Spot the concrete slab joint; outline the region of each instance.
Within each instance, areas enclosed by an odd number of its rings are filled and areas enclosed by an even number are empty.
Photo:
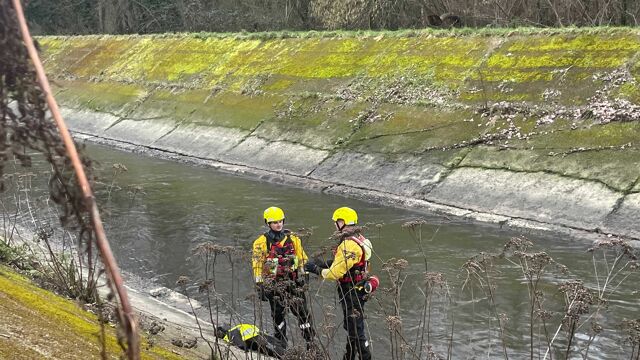
[[[603,227],[607,215],[611,212],[621,195],[599,184],[542,173],[518,173],[501,170],[492,170],[473,168],[461,168],[453,171],[443,182],[439,184],[428,194],[427,199],[444,204],[472,209],[476,211],[533,220],[545,223],[555,223],[570,227],[592,230]]]

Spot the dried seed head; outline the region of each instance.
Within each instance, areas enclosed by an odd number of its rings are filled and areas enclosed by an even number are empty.
[[[592,321],[591,324],[591,329],[594,334],[599,334],[603,331],[603,327],[598,323],[594,321]]]
[[[443,274],[442,273],[432,272],[426,272],[424,278],[425,284],[428,288],[439,287],[441,288],[446,285],[446,280]]]
[[[640,319],[636,319],[630,320],[624,319],[621,324],[622,329],[626,335],[625,341],[634,347],[637,347],[640,343]]]
[[[196,246],[192,252],[195,255],[202,256],[204,255],[217,254],[221,252],[221,247],[211,242],[206,242],[200,244]]]
[[[533,247],[533,243],[524,237],[513,237],[503,246],[503,253],[516,252],[525,252]]]
[[[119,172],[124,172],[128,171],[127,167],[123,164],[119,163],[114,163],[112,166],[113,170]]]
[[[613,250],[619,255],[626,258],[629,261],[634,261],[638,260],[635,250],[629,243],[621,239],[617,238],[613,238],[611,239],[603,240],[599,240],[594,243],[594,246],[588,249],[587,252],[593,252],[596,250],[606,250],[608,249]]]
[[[402,325],[402,321],[400,316],[396,316],[390,315],[386,317],[387,324],[389,330],[396,331],[400,330]]]
[[[504,325],[505,327],[505,323],[506,325],[510,319],[509,318],[506,313],[500,313],[499,316],[500,321],[503,327]]]
[[[337,231],[332,234],[331,239],[334,240],[339,240],[341,241],[349,237],[355,236],[359,235],[363,233],[364,227],[358,226],[351,226],[341,231]]]
[[[214,281],[210,279],[204,281],[199,284],[198,289],[199,292],[202,293],[206,292],[213,286],[214,282]]]
[[[428,222],[426,220],[422,219],[415,219],[417,220],[412,220],[404,223],[401,227],[413,230],[422,226],[423,225],[428,224]]]
[[[176,285],[181,286],[186,286],[190,280],[188,277],[184,276],[180,276],[176,282]]]
[[[552,313],[546,310],[540,309],[539,309],[535,311],[536,317],[541,319],[545,321],[551,319],[552,317]]]
[[[399,271],[404,269],[408,267],[409,263],[406,259],[400,259],[392,258],[383,263],[382,270],[387,271],[393,271],[391,270]]]
[[[313,234],[313,230],[308,228],[298,228],[293,234],[303,240],[308,240]]]
[[[590,289],[586,288],[580,280],[570,280],[559,286],[560,292],[564,293],[566,305],[565,312],[565,319],[562,321],[566,324],[570,321],[577,321],[581,315],[588,314],[590,310],[590,305],[596,304],[597,299],[591,291]]]

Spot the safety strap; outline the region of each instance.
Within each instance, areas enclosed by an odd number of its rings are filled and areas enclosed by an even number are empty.
[[[346,240],[351,240],[357,243],[360,247],[362,251],[362,254],[360,259],[356,265],[361,264],[364,268],[365,273],[367,269],[366,250],[364,241],[358,236],[352,236],[345,239]],[[352,267],[338,282],[345,283],[350,283],[358,280],[354,278],[353,274],[350,272],[354,269]]]

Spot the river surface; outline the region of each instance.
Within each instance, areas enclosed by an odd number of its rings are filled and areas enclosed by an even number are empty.
[[[535,244],[534,251],[546,251],[555,261],[568,267],[570,273],[561,275],[552,266],[539,286],[545,293],[545,308],[553,312],[546,331],[552,338],[558,328],[565,297],[557,289],[557,284],[568,279],[582,279],[592,288],[602,287],[606,276],[602,254],[597,258],[598,278],[594,273],[594,264],[587,241],[549,233],[533,233],[431,214],[400,209],[248,179],[210,169],[89,145],[89,155],[98,161],[100,186],[99,199],[104,209],[103,216],[113,250],[122,269],[151,283],[178,290],[176,283],[180,276],[187,276],[190,295],[206,303],[206,297],[197,291],[197,284],[204,276],[203,260],[192,252],[200,244],[206,242],[237,247],[248,253],[253,240],[266,229],[262,219],[262,210],[270,206],[280,206],[286,213],[286,227],[295,231],[304,228],[313,233],[303,239],[306,252],[312,254],[334,243],[329,238],[334,229],[331,219],[332,210],[343,205],[358,210],[361,224],[368,223],[367,236],[374,245],[373,270],[382,278],[382,288],[392,288],[390,279],[382,264],[392,258],[408,260],[408,264],[401,274],[401,288],[398,297],[382,289],[366,305],[367,321],[375,359],[390,359],[396,343],[388,330],[388,315],[394,315],[394,297],[398,301],[405,339],[410,346],[431,343],[436,354],[446,359],[450,340],[452,359],[504,358],[496,312],[503,320],[508,358],[529,358],[529,297],[521,268],[504,260],[497,260],[495,270],[489,274],[495,301],[495,312],[487,295],[475,280],[464,283],[468,276],[461,266],[471,257],[480,253],[498,253],[512,236],[525,236]],[[222,254],[216,261],[215,286],[219,294],[220,316],[233,321],[260,322],[267,331],[271,331],[266,303],[261,304],[265,320],[257,321],[254,303],[250,298],[252,283],[248,256],[234,257],[234,266]],[[609,309],[594,317],[604,328],[589,350],[588,359],[616,359],[630,357],[630,347],[623,344],[619,324],[623,318],[634,319],[638,317],[638,277],[635,273],[609,297]],[[341,325],[342,316],[336,298],[334,284],[319,281],[312,276],[309,294],[317,328],[332,359],[341,356],[345,333]],[[402,224],[417,219],[426,220],[421,228],[421,242],[429,271],[442,273],[447,281],[447,288],[436,287],[436,293],[432,296],[430,316],[425,316],[425,259],[419,245],[420,239]],[[569,358],[582,358],[577,351],[584,349],[592,324],[588,322],[577,330],[576,348]],[[534,330],[536,338],[534,358],[543,358],[546,348],[543,339],[544,330],[537,320]],[[566,337],[564,327],[558,333],[554,358],[564,358]],[[292,343],[301,342],[294,318],[290,317],[288,323]],[[406,358],[427,358],[426,351],[417,351]],[[113,164],[122,164],[128,171],[117,170]],[[613,256],[610,252],[605,260],[612,265]]]

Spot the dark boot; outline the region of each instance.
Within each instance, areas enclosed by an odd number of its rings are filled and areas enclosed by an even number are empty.
[[[295,290],[296,296],[292,297],[293,301],[292,302],[293,304],[291,308],[293,314],[297,317],[299,326],[303,337],[308,344],[313,342],[313,338],[315,337],[315,333],[310,313],[309,313],[307,305],[306,296],[301,289],[296,288]]]
[[[355,360],[357,356],[361,360],[371,360],[371,354],[369,344],[367,340],[350,339],[346,346],[346,351],[343,360]]]
[[[368,339],[363,341],[361,339],[359,342],[359,348],[358,348],[360,355],[360,360],[371,360],[371,353]]]
[[[287,333],[286,323],[284,319],[279,323],[275,323],[274,321],[275,334],[274,334],[276,338],[282,342],[283,344],[287,344],[287,337],[286,333]]]
[[[283,305],[279,297],[274,296],[271,293],[268,298],[270,305],[271,309],[271,313],[274,326],[274,337],[282,342],[286,348],[287,341],[286,330],[286,309]]]

